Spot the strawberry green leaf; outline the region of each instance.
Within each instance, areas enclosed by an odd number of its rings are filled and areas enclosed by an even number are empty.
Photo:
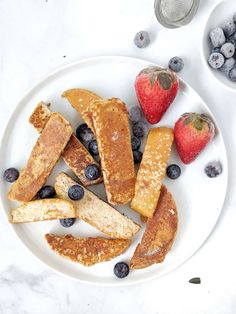
[[[194,125],[197,130],[202,130],[203,125],[202,124],[201,120],[199,119],[195,119],[194,124]]]
[[[183,121],[183,125],[186,125],[193,121],[193,117],[191,116],[190,116]]]
[[[159,75],[159,79],[161,87],[165,90],[171,89],[170,88],[172,84],[172,82],[170,74],[166,73],[160,73]]]

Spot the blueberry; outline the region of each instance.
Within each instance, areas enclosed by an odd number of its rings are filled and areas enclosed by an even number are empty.
[[[54,187],[49,185],[45,185],[47,186],[43,186],[38,192],[38,194],[37,194],[40,199],[50,198],[54,198],[56,194]]]
[[[141,141],[140,138],[134,137],[136,136],[132,136],[131,140],[132,150],[135,151],[139,149],[141,145]]]
[[[223,55],[220,53],[212,53],[209,57],[208,62],[210,66],[214,69],[217,69],[224,65],[224,60],[225,60]]]
[[[134,161],[135,164],[139,164],[141,162],[143,154],[141,154],[143,153],[137,150],[135,151],[133,151],[133,155]]]
[[[125,278],[129,273],[129,266],[124,262],[119,262],[115,264],[114,269],[114,274],[119,278]]]
[[[166,173],[169,178],[174,180],[178,178],[181,174],[181,169],[178,165],[174,164],[172,164],[168,166],[166,170]]]
[[[129,118],[131,122],[135,123],[141,120],[141,116],[142,116],[141,110],[139,106],[134,106],[130,108],[129,113]]]
[[[209,33],[209,35],[210,39],[213,46],[214,47],[220,47],[225,43],[226,39],[223,31],[222,28],[218,27],[214,29]]]
[[[67,218],[65,219],[60,219],[60,223],[63,227],[67,228],[70,227],[75,223],[76,219],[77,218]]]
[[[147,135],[148,131],[148,127],[147,126],[144,122],[140,121],[134,124],[133,125],[133,132],[134,136],[139,137],[137,138],[142,138],[142,137]]]
[[[233,68],[229,71],[228,76],[229,77],[231,81],[236,82],[236,68],[235,67]]]
[[[90,164],[92,165],[88,165],[85,169],[85,175],[87,179],[91,180],[95,180],[99,178],[101,174],[101,172],[99,168],[96,164]]]
[[[6,169],[3,175],[4,180],[10,183],[11,183],[17,180],[19,176],[19,171],[15,168],[10,168]]]
[[[234,33],[235,33],[236,30],[236,26],[234,22],[232,21],[234,20],[230,20],[226,22],[225,22],[223,26],[222,27],[224,33],[227,38],[230,36]]]
[[[84,194],[84,189],[79,185],[72,185],[68,190],[68,195],[71,200],[77,201],[83,198]]]
[[[232,43],[228,42],[229,43],[225,43],[221,48],[221,50],[220,50],[223,55],[227,58],[229,58],[233,56],[235,52],[235,47]]]
[[[84,142],[88,142],[94,139],[94,135],[92,131],[87,125],[88,124],[83,124],[79,126],[76,130],[76,135],[78,139]]]
[[[175,72],[179,72],[183,69],[184,65],[184,64],[183,60],[179,57],[174,57],[170,59],[168,66],[171,70]]]
[[[230,70],[234,67],[235,63],[235,59],[232,57],[227,59],[226,59],[225,63],[223,65],[220,69],[220,71],[221,71],[228,75]]]
[[[222,172],[222,168],[221,163],[217,161],[213,161],[213,162],[208,163],[205,168],[204,170],[205,170],[206,175],[210,178],[214,178],[221,174]]]
[[[97,142],[96,140],[91,140],[93,141],[90,141],[88,145],[88,149],[91,155],[94,156],[98,156],[99,154]]]
[[[236,25],[236,11],[233,16],[233,21]]]
[[[140,31],[137,33],[136,34],[134,38],[134,41],[135,45],[139,48],[143,48],[147,47],[150,43],[150,40],[149,33],[145,31]]]

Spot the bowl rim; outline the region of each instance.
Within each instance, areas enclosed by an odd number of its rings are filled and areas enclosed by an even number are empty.
[[[224,3],[229,2],[229,0],[220,0],[211,7],[210,11],[207,16],[207,18],[204,24],[203,30],[201,36],[202,40],[201,45],[201,51],[200,53],[202,61],[204,65],[207,69],[208,73],[210,73],[219,84],[223,87],[229,91],[236,93],[236,82],[235,84],[235,88],[232,87],[228,85],[221,80],[215,75],[214,74],[214,70],[212,70],[209,66],[206,58],[204,54],[204,45],[206,28],[208,24],[210,18],[218,6],[222,5]]]

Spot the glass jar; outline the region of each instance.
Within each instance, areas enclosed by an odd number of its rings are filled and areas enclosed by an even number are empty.
[[[168,28],[175,28],[186,25],[186,24],[190,23],[192,19],[196,13],[200,2],[200,0],[155,0],[154,7],[155,14],[158,21],[164,26]]]

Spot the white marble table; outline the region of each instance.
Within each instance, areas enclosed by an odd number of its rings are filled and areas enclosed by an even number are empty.
[[[153,13],[153,0],[86,0],[0,0],[0,136],[8,119],[22,95],[43,76],[49,72],[63,65],[86,57],[104,55],[125,55],[143,58],[165,65],[171,56],[178,55],[183,57],[186,65],[180,76],[196,89],[209,106],[220,122],[228,151],[230,171],[229,189],[222,215],[213,232],[202,247],[193,257],[177,270],[159,279],[135,286],[111,288],[86,285],[61,277],[37,261],[17,240],[0,211],[0,314],[33,313],[61,313],[110,313],[160,314],[169,313],[212,313],[217,314],[236,313],[236,273],[235,269],[236,259],[235,249],[236,227],[236,187],[235,183],[236,169],[234,162],[236,158],[236,146],[234,138],[236,131],[236,108],[235,95],[223,89],[205,70],[200,60],[200,49],[202,26],[211,7],[216,1],[206,0],[202,2],[196,17],[189,26],[174,30],[163,29],[155,20]],[[134,34],[141,29],[150,31],[152,42],[148,48],[141,50],[132,45]],[[194,276],[200,276],[202,281],[201,285],[192,285],[187,281]]]

